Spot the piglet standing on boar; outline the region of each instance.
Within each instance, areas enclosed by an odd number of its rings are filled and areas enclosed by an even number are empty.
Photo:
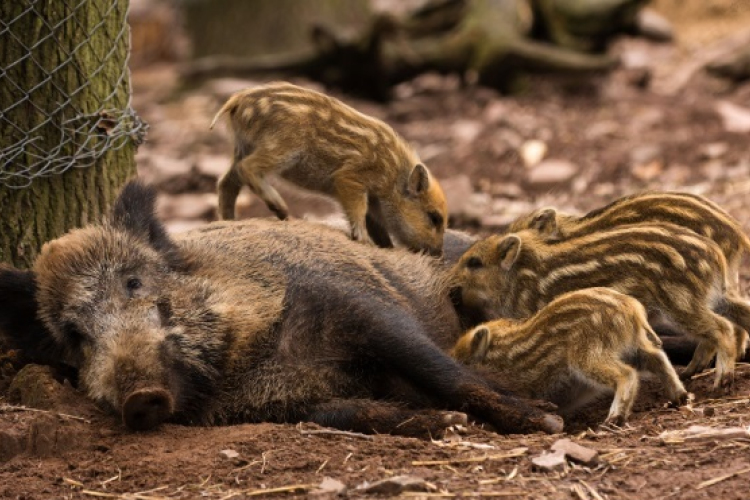
[[[661,347],[661,342],[649,325],[644,307],[636,299],[607,288],[589,288],[563,294],[526,320],[496,319],[472,329],[459,339],[452,351],[454,357],[462,362],[481,364],[514,376],[514,388],[525,396],[548,399],[557,404],[564,416],[589,402],[606,389],[615,393],[606,422],[622,426],[630,415],[639,387],[638,371],[653,373],[658,377],[671,402],[678,405],[686,403],[688,394]]]
[[[219,218],[233,220],[236,200],[242,186],[247,185],[281,219],[288,218],[288,208],[276,189],[268,183],[267,175],[274,173],[300,187],[332,196],[340,203],[350,223],[352,239],[388,247],[395,241],[413,251],[425,251],[438,257],[441,253],[444,232],[447,225],[447,203],[441,187],[408,144],[390,126],[379,120],[365,115],[330,96],[284,82],[277,82],[235,93],[219,110],[211,126],[224,114],[228,114],[230,127],[236,141],[232,167],[218,182]]]
[[[562,420],[525,401],[494,391],[486,380],[457,363],[444,353],[461,332],[448,293],[448,273],[434,259],[402,250],[383,250],[354,243],[339,231],[303,221],[277,222],[258,219],[235,223],[219,222],[171,240],[154,214],[154,191],[136,183],[129,183],[118,198],[109,221],[74,231],[45,245],[31,272],[0,268],[0,326],[13,344],[29,350],[45,348],[48,359],[59,358],[79,370],[79,385],[92,399],[115,411],[131,429],[150,429],[167,420],[184,424],[213,425],[246,422],[315,422],[321,425],[362,432],[393,433],[420,436],[435,435],[453,423],[465,421],[464,411],[489,423],[501,432],[560,431]],[[7,298],[14,297],[14,308],[5,307]],[[31,329],[12,328],[24,323]]]

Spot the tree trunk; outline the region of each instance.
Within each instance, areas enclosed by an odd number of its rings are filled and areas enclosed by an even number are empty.
[[[191,42],[193,59],[215,55],[239,56],[243,57],[304,51],[310,48],[310,32],[313,24],[320,23],[339,28],[345,27],[355,32],[365,28],[371,14],[369,0],[183,0],[186,29]]]
[[[0,172],[21,173],[39,160],[38,155],[53,151],[60,142],[61,130],[68,130],[73,117],[101,124],[97,113],[103,106],[116,112],[126,110],[129,103],[129,75],[126,67],[129,39],[125,18],[129,0],[15,0],[0,2],[0,67],[7,69],[0,75],[0,150]],[[127,179],[135,174],[134,154],[137,138],[130,135],[122,138],[118,148],[108,148],[92,162],[79,163],[61,174],[38,177],[33,169],[29,172],[33,179],[28,186],[17,188],[24,178],[0,184],[0,260],[23,268],[31,265],[43,243],[77,227],[100,220]],[[105,121],[96,134],[76,134],[76,143],[87,141],[88,147],[102,143],[112,131]],[[20,154],[8,155],[6,150],[38,126],[33,142]],[[54,158],[79,157],[81,148],[69,142],[54,153]],[[64,105],[70,95],[70,106]]]

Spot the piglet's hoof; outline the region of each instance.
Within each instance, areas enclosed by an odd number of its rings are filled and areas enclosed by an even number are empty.
[[[468,426],[468,417],[465,413],[459,412],[443,412],[443,423],[447,426],[459,425],[464,426]]]

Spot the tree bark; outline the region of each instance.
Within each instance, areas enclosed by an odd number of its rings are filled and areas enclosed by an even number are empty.
[[[60,110],[68,95],[72,98],[74,107],[86,114],[99,110],[105,98],[114,92],[106,107],[121,111],[128,107],[130,88],[126,65],[129,41],[128,33],[117,39],[122,29],[128,30],[125,19],[129,0],[41,0],[0,1],[0,19],[5,25],[17,18],[0,36],[0,66],[7,69],[5,74],[0,73],[0,110],[7,110],[16,103],[22,103],[8,111],[0,122],[0,151],[23,138],[25,132],[41,125],[34,142],[25,153],[10,160],[3,155],[0,170],[18,172],[36,162],[35,153],[53,150],[60,140],[60,127],[72,117]],[[119,189],[135,172],[134,155],[136,138],[130,137],[121,149],[107,151],[89,166],[69,169],[61,174],[35,178],[29,186],[16,189],[0,183],[0,261],[23,267],[30,267],[43,243],[77,227],[99,220],[108,209]],[[62,156],[73,156],[75,145],[69,144],[57,152]],[[102,141],[107,131],[102,129],[102,136],[88,137],[89,141]],[[37,43],[29,58],[15,64]],[[34,10],[22,15],[32,5]],[[103,22],[99,29],[93,28]]]
[[[193,58],[218,55],[244,57],[305,51],[310,47],[309,33],[312,24],[320,23],[340,28],[345,27],[354,31],[363,29],[371,17],[370,0],[183,0],[186,28],[192,47]]]

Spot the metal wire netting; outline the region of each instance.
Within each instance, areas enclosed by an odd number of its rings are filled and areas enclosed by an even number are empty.
[[[147,127],[130,106],[128,52],[127,0],[57,0],[53,2],[34,0],[0,0],[11,2],[2,8],[0,18],[0,184],[13,188],[27,187],[35,178],[60,174],[73,167],[89,167],[106,152],[122,148],[131,141],[137,145],[143,141]]]

